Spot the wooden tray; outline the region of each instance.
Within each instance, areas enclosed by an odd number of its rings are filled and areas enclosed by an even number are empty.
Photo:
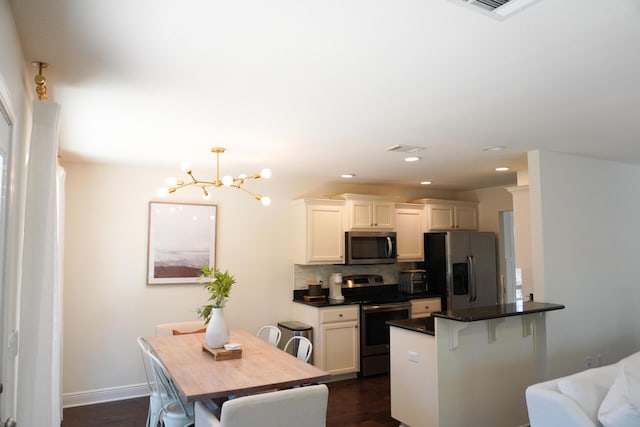
[[[323,301],[326,297],[326,295],[320,295],[316,296],[304,295],[303,297],[304,301],[308,302],[319,301]]]
[[[223,348],[213,348],[209,347],[206,343],[202,343],[202,351],[205,351],[213,355],[215,361],[219,361],[235,359],[238,359],[242,357],[242,348],[233,350],[227,350]]]

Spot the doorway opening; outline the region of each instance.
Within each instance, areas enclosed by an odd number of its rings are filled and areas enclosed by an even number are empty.
[[[522,280],[515,267],[515,232],[513,215],[513,211],[500,211],[499,215],[500,233],[502,237],[500,244],[501,269],[500,274],[500,290],[501,302],[506,303],[523,302],[522,284]]]

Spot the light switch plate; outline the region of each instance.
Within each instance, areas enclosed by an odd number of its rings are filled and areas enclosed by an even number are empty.
[[[418,363],[419,360],[418,353],[414,351],[408,351],[408,360],[412,362]]]

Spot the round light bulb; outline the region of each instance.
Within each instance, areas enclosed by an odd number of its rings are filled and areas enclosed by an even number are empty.
[[[162,198],[167,196],[168,194],[168,190],[165,188],[159,188],[156,193],[158,197],[162,197]]]
[[[187,172],[191,170],[191,163],[187,161],[183,161],[181,164],[181,169],[185,172]]]
[[[168,177],[166,180],[166,182],[169,187],[173,187],[176,186],[177,182],[177,178],[173,177]]]
[[[267,196],[262,196],[260,202],[261,200],[261,204],[266,207],[271,205],[271,198]]]
[[[260,175],[262,178],[267,179],[271,178],[272,176],[272,172],[270,169],[266,168],[265,168],[261,171]]]
[[[228,175],[226,175],[222,177],[222,181],[221,179],[223,185],[228,186],[232,185],[234,180],[233,181],[233,177]]]

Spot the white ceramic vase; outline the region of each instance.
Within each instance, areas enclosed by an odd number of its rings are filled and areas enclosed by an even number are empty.
[[[205,336],[207,344],[212,348],[221,348],[229,341],[229,330],[224,315],[223,308],[212,308],[210,321],[207,326]]]

